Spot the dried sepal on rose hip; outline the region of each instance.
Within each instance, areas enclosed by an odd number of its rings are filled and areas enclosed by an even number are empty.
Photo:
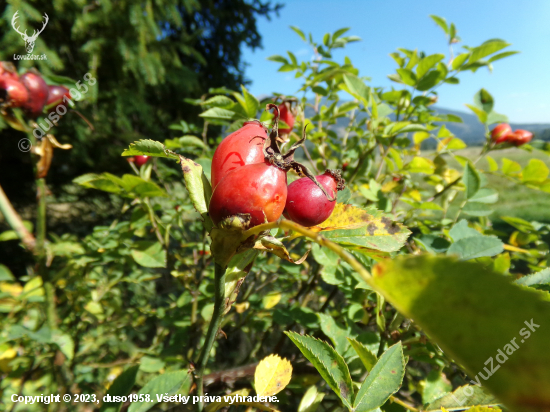
[[[307,177],[303,177],[291,183],[288,187],[287,201],[284,213],[285,217],[303,226],[309,227],[319,225],[328,219],[332,213],[336,204],[336,200],[330,201],[320,188],[311,180]],[[324,174],[315,177],[317,180],[331,196],[336,197],[336,192],[345,189],[345,182],[339,170],[332,170],[328,169]]]
[[[240,216],[249,215],[251,220],[247,223],[247,227],[253,227],[263,223],[276,221],[281,216],[286,204],[287,192],[287,178],[286,173],[291,169],[311,179],[329,199],[334,200],[336,196],[330,196],[306,167],[295,161],[293,157],[296,150],[305,140],[305,127],[302,139],[293,145],[286,154],[282,154],[278,145],[278,128],[279,108],[273,104],[268,104],[266,110],[275,110],[275,115],[272,130],[263,143],[263,162],[254,164],[248,164],[227,172],[215,186],[209,206],[209,215],[217,226],[233,216]]]

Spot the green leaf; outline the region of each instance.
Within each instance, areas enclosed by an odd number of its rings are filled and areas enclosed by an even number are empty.
[[[481,384],[489,390],[513,411],[540,412],[540,405],[550,404],[550,370],[547,366],[550,362],[550,353],[547,349],[550,338],[550,299],[547,293],[520,287],[512,283],[510,279],[490,270],[483,263],[461,262],[453,258],[424,255],[384,261],[373,268],[373,287],[382,292],[388,301],[405,316],[414,320],[434,342],[438,344],[446,355],[464,367],[473,382]]]
[[[516,177],[520,174],[522,170],[521,165],[517,162],[503,157],[502,162],[502,173],[506,175]]]
[[[443,54],[434,54],[425,57],[420,60],[417,67],[416,72],[418,79],[422,78],[426,73],[445,57]]]
[[[403,83],[407,85],[412,86],[416,85],[417,81],[417,77],[413,71],[409,69],[404,68],[400,68],[395,71],[399,74],[399,75]]]
[[[432,174],[435,170],[435,164],[431,160],[424,157],[417,156],[412,159],[410,163],[406,165],[405,170],[411,173],[417,173]]]
[[[287,59],[285,57],[278,55],[274,55],[267,58],[267,60],[268,60],[280,63],[287,64],[289,63]]]
[[[59,330],[53,330],[51,337],[51,342],[56,344],[64,355],[70,362],[74,357],[75,345],[73,340],[69,334],[63,333]]]
[[[12,282],[10,281],[15,281],[15,277],[14,276],[8,267],[2,264],[0,264],[0,281],[7,281]]]
[[[377,362],[377,358],[375,354],[371,350],[367,348],[367,346],[360,342],[355,339],[347,337],[347,338],[354,350],[357,354],[368,372],[370,372]]]
[[[290,30],[291,29],[297,34],[298,34],[303,41],[306,41],[306,38],[304,33],[298,28],[294,26],[290,26]]]
[[[447,394],[436,400],[430,403],[426,409],[429,412],[441,412],[441,407],[446,408],[449,412],[457,410],[461,411],[472,406],[497,406],[499,403],[492,395],[488,394],[479,386],[465,385],[458,388],[452,393]]]
[[[172,152],[168,151],[162,143],[148,139],[143,139],[130,144],[128,149],[124,150],[121,156],[128,156],[143,155],[176,159],[178,159],[178,155]]]
[[[145,180],[138,176],[134,175],[127,174],[122,177],[122,187],[129,193],[135,194],[138,197],[144,198],[145,197],[166,197],[167,195],[163,189],[153,182]]]
[[[467,107],[475,113],[478,118],[480,122],[485,124],[487,121],[487,113],[479,108],[475,106],[468,104],[466,104]]]
[[[180,162],[184,176],[185,184],[192,202],[195,208],[201,215],[205,223],[206,230],[209,230],[212,226],[212,222],[208,214],[208,207],[212,194],[212,189],[210,183],[204,173],[201,165],[193,161],[182,156],[180,156]]]
[[[363,101],[366,106],[369,101],[370,92],[369,87],[364,84],[363,80],[362,80],[355,76],[350,74],[345,74],[343,77],[349,93],[353,96]]]
[[[323,392],[319,393],[315,385],[313,385],[308,388],[303,397],[300,403],[298,408],[298,412],[316,412],[318,409],[325,395]]]
[[[468,63],[473,63],[491,54],[495,53],[504,48],[511,45],[501,40],[495,39],[497,40],[490,40],[484,43],[480,46],[476,47],[471,50],[471,54]]]
[[[502,241],[495,237],[485,236],[478,236],[462,238],[452,244],[447,251],[447,255],[458,255],[459,259],[466,260],[487,256],[494,256],[500,253],[504,250]]]
[[[225,109],[220,107],[214,107],[205,111],[198,116],[210,119],[231,120],[235,118],[243,118],[247,117],[241,114],[234,111]]]
[[[391,395],[399,390],[404,376],[405,368],[405,362],[401,342],[390,347],[380,358],[361,386],[354,402],[354,411],[359,412],[367,412],[382,406],[388,400]]]
[[[200,103],[201,106],[208,106],[223,107],[230,106],[234,104],[234,101],[228,97],[224,95],[216,95]]]
[[[527,286],[546,285],[550,285],[550,268],[546,268],[536,273],[530,275],[524,276],[514,282],[519,285]]]
[[[522,180],[527,183],[541,183],[545,181],[550,173],[549,169],[545,162],[539,159],[530,159],[528,165],[523,169],[522,174]]]
[[[469,162],[467,162],[464,167],[464,170],[462,180],[465,186],[465,193],[466,199],[472,198],[478,191],[480,187],[480,177],[477,171],[473,165]]]
[[[465,62],[469,57],[470,55],[470,53],[463,53],[458,55],[453,59],[452,64],[452,69],[455,70],[459,69]]]
[[[332,316],[321,313],[318,313],[321,329],[326,336],[330,338],[333,344],[335,349],[339,354],[346,355],[349,345],[347,338],[350,333],[347,328],[340,324],[336,322]]]
[[[516,51],[508,51],[510,52],[505,52],[495,55],[488,60],[488,63],[492,63],[493,62],[512,55],[520,53]]]
[[[432,88],[445,78],[446,74],[439,70],[431,70],[420,79],[416,87],[417,90],[422,91],[426,91]]]
[[[474,196],[469,199],[469,202],[474,202],[488,204],[493,204],[497,202],[499,198],[499,194],[495,189],[485,188],[481,188]]]
[[[476,106],[482,108],[482,110],[489,114],[492,111],[494,103],[494,100],[490,93],[486,90],[482,88],[479,92],[475,94],[474,99]]]
[[[168,396],[174,395],[182,386],[184,382],[188,379],[189,375],[187,369],[174,372],[168,372],[156,377],[148,382],[138,393],[139,396],[141,394],[146,395],[146,394],[150,395],[150,401],[136,402],[131,403],[128,412],[144,412],[150,409],[157,404],[156,395],[161,394]]]
[[[423,386],[422,391],[422,404],[428,404],[444,395],[448,392],[452,390],[452,385],[441,371],[436,369],[432,369],[429,373],[425,380],[422,382]]]
[[[159,242],[145,241],[139,241],[134,244],[134,248],[131,250],[131,254],[135,261],[140,265],[145,267],[154,268],[166,268],[166,251],[162,247],[162,246]]]
[[[447,35],[449,33],[449,29],[446,21],[444,18],[434,15],[430,15],[430,16],[434,22],[440,26],[444,31]]]
[[[126,396],[129,394],[135,383],[137,373],[139,369],[139,365],[134,365],[129,368],[121,373],[113,382],[107,391],[107,395],[114,396]],[[122,406],[122,402],[103,402],[100,412],[118,412]]]
[[[287,331],[285,333],[299,349],[306,358],[310,361],[330,387],[342,401],[347,408],[351,409],[353,404],[354,394],[353,386],[347,365],[341,355],[336,352],[331,346],[324,342],[309,336],[303,336],[296,333]]]
[[[468,202],[462,210],[467,215],[480,217],[483,216],[488,216],[492,214],[493,213],[493,209],[492,209],[487,205],[483,203],[473,202]]]
[[[256,118],[260,105],[259,101],[251,94],[248,91],[244,86],[241,86],[242,91],[246,104],[245,110],[249,118]]]
[[[449,235],[454,242],[456,242],[464,238],[479,236],[484,236],[480,232],[468,226],[468,222],[464,219],[462,219],[451,228],[449,232]]]

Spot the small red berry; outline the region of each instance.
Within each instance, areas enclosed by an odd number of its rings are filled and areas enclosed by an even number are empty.
[[[134,162],[138,168],[139,168],[149,161],[149,156],[143,155],[136,155],[138,156],[134,156]]]
[[[506,123],[502,123],[498,125],[491,131],[491,138],[495,144],[499,144],[504,142],[508,140],[508,136],[512,133],[512,129],[510,125]]]
[[[295,119],[289,108],[287,104],[284,103],[278,106],[280,115],[280,120],[284,121],[289,127],[290,128],[279,129],[279,134],[288,134],[292,132],[295,123]]]
[[[220,181],[229,172],[246,165],[252,164],[263,163],[264,159],[263,146],[265,139],[267,139],[267,131],[260,121],[256,121],[245,122],[242,127],[225,138],[216,149],[212,159],[211,178],[212,187],[215,188]]]
[[[55,104],[57,105],[63,101],[63,97],[65,96],[69,99],[71,97],[69,91],[70,90],[63,86],[54,85],[50,85],[49,88],[48,98],[45,106],[49,106]]]
[[[21,81],[27,89],[29,93],[29,98],[23,108],[31,118],[35,118],[42,114],[45,105],[48,99],[49,91],[48,85],[40,75],[32,72],[27,72],[20,77]]]
[[[344,164],[343,162],[342,169],[344,171],[346,171],[349,165],[349,162],[345,162]]]
[[[249,228],[263,223],[276,221],[281,215],[284,209],[287,196],[287,187],[286,172],[264,160],[263,163],[246,165],[230,172],[220,180],[213,192],[209,207],[209,214],[216,226],[225,218],[239,214],[249,214],[251,218]]]
[[[309,178],[305,177],[292,182],[288,187],[288,192],[285,210],[285,216],[295,222],[307,227],[315,226],[320,224],[329,218],[333,211],[337,201],[330,201],[320,188]],[[336,197],[336,190],[343,190],[345,182],[340,176],[340,172],[328,170],[322,175],[316,176],[317,181],[322,185],[331,197]]]
[[[531,141],[533,137],[532,133],[526,130],[521,129],[517,129],[515,132],[509,135],[507,140],[512,144],[516,146],[520,146],[527,143]]]

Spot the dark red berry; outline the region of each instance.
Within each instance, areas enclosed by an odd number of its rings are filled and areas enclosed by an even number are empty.
[[[33,72],[27,72],[20,77],[21,81],[27,89],[29,93],[29,98],[23,108],[31,118],[35,118],[42,114],[45,105],[48,99],[49,89],[47,84],[41,76]]]
[[[320,224],[329,218],[333,211],[337,201],[330,201],[320,188],[309,178],[305,177],[292,182],[288,187],[288,192],[285,210],[285,216],[295,222],[307,227],[315,226]],[[317,181],[322,185],[331,197],[336,197],[336,191],[344,189],[344,181],[340,176],[340,172],[328,170],[323,174],[316,177]]]
[[[69,91],[70,90],[63,86],[54,85],[50,85],[49,88],[48,98],[45,106],[56,105],[63,101],[63,97],[65,96],[69,99],[71,97]]]

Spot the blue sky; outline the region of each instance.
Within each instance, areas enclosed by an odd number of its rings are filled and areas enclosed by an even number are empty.
[[[455,52],[460,50],[462,44],[476,46],[491,38],[500,38],[513,45],[506,50],[516,50],[522,53],[495,62],[492,74],[485,67],[474,73],[468,72],[461,75],[459,85],[446,85],[439,88],[439,106],[467,112],[464,104],[472,102],[474,94],[483,86],[495,97],[495,110],[508,116],[512,123],[550,123],[550,0],[529,0],[522,2],[509,0],[317,0],[278,0],[286,4],[278,16],[269,21],[263,17],[258,23],[264,48],[254,51],[244,50],[244,60],[250,64],[245,75],[253,82],[249,90],[257,96],[276,92],[294,95],[302,83],[291,73],[276,72],[280,64],[265,60],[268,56],[276,54],[286,55],[286,50],[291,50],[299,59],[309,59],[313,52],[288,26],[296,26],[306,33],[310,33],[320,43],[324,34],[346,26],[352,29],[346,34],[360,36],[363,41],[350,44],[332,55],[340,63],[347,55],[360,71],[360,75],[372,77],[371,86],[391,87],[392,83],[386,76],[395,71],[396,65],[389,54],[400,47],[423,50],[427,53],[449,53],[443,32],[429,17],[430,13],[438,15],[455,24],[462,42],[454,46]]]

